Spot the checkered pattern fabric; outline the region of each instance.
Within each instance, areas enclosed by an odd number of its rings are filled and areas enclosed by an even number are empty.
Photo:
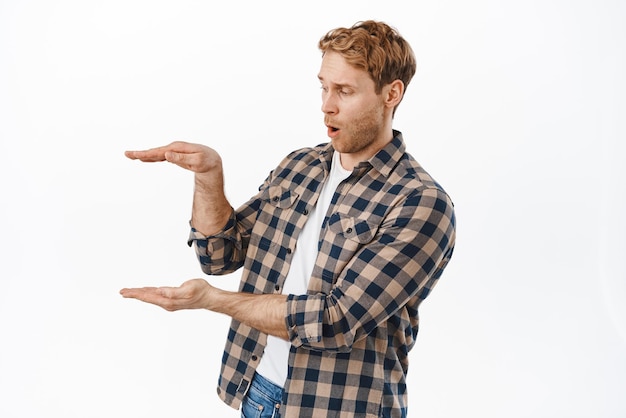
[[[448,195],[405,150],[402,133],[395,131],[393,141],[366,162],[361,163],[336,190],[320,232],[318,245],[319,251],[307,293],[303,295],[289,295],[285,310],[285,320],[292,344],[281,414],[285,417],[407,417],[406,375],[408,368],[408,355],[418,332],[418,307],[436,284],[452,255],[455,241],[455,218],[453,204]],[[200,263],[207,274],[227,274],[243,266],[240,291],[254,293],[280,293],[296,247],[297,238],[318,198],[323,183],[329,172],[333,150],[329,143],[299,150],[286,157],[259,188],[259,193],[233,213],[229,222],[221,232],[211,237],[202,236],[192,227],[188,244],[194,243]],[[217,393],[229,405],[238,409],[263,353],[267,335],[233,320],[227,339]]]

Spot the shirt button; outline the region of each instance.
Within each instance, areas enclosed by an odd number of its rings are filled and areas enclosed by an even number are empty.
[[[345,231],[349,234],[353,231],[352,228],[349,228]]]
[[[306,208],[303,212],[304,215],[308,215],[309,212]]]
[[[279,201],[279,198],[280,197],[276,196],[271,199],[275,202]]]
[[[251,361],[257,361],[258,357],[256,355],[252,355],[251,359],[253,360]]]
[[[288,253],[286,254],[291,254],[292,252],[291,248],[287,248],[286,252]]]
[[[280,287],[277,283],[275,286],[275,290],[278,291],[280,290]]]

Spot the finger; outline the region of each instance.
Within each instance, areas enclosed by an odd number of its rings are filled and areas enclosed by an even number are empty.
[[[146,150],[129,150],[125,152],[125,156],[131,159],[138,159],[145,162],[165,161],[166,159],[165,154],[170,151],[180,153],[194,152],[194,144],[181,141],[175,141],[167,145],[153,148]]]
[[[165,299],[172,299],[169,295],[164,294],[160,288],[148,287],[144,288],[136,288],[124,289],[120,290],[120,294],[125,298],[132,298],[141,300],[147,302],[154,303],[154,301]]]
[[[158,295],[158,288],[154,287],[146,287],[142,288],[125,288],[120,290],[121,295],[126,298],[138,298],[143,297],[146,295],[153,294]]]
[[[125,156],[130,159],[135,160],[139,160],[145,162],[154,162],[165,161],[165,148],[156,148],[148,150],[140,151],[125,151]]]
[[[183,293],[181,288],[179,287],[160,287],[155,290],[157,294],[158,294],[165,298],[170,299],[183,299],[188,296],[187,295]]]
[[[186,169],[190,169],[194,166],[197,165],[198,155],[197,153],[187,153],[172,151],[167,151],[164,155],[166,161],[180,166]]]
[[[187,154],[173,151],[167,151],[164,153],[164,157],[166,161],[176,164],[184,162],[185,158]]]
[[[146,288],[139,288],[121,289],[120,294],[125,298],[132,298],[161,307],[169,311],[177,310],[181,308],[177,302],[176,299],[166,296],[161,288],[148,287]]]
[[[165,152],[165,157],[167,161],[176,165],[182,168],[193,172],[200,173],[205,172],[209,170],[208,164],[204,155],[200,152],[181,153],[172,151]]]

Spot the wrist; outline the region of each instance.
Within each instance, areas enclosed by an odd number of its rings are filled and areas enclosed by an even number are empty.
[[[207,309],[217,313],[225,314],[231,316],[233,313],[231,307],[238,304],[232,300],[236,297],[236,293],[231,292],[217,288],[213,287],[210,292],[207,296]]]
[[[223,187],[224,181],[221,166],[219,169],[211,170],[207,172],[199,173],[195,173],[194,178],[194,185],[195,189],[201,192],[206,193],[212,193],[216,191],[223,191]]]

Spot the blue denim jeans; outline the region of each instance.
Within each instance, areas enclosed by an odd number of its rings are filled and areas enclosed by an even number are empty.
[[[241,418],[280,418],[280,413],[279,409],[282,401],[283,389],[259,374],[255,374],[248,392],[244,398],[242,403],[241,414]]]

